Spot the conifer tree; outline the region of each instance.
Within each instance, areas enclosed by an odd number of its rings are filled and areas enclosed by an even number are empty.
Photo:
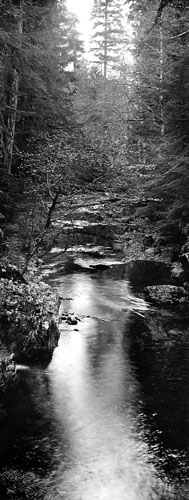
[[[102,68],[102,73],[106,79],[109,73],[118,66],[118,62],[121,60],[125,46],[125,32],[123,18],[124,20],[124,15],[123,2],[116,0],[101,0],[97,1],[94,1],[94,5],[92,10],[93,30],[93,34],[91,40],[91,50],[94,54],[94,61],[98,66]]]
[[[188,132],[189,128],[188,65],[189,13],[186,2],[156,2],[155,6],[150,0],[143,2],[133,1],[131,14],[136,23],[136,49],[138,45],[138,59],[134,69],[139,75],[139,86],[142,90],[140,98],[141,106],[149,109],[148,113],[143,115],[143,125],[147,126],[147,116],[151,118],[149,122],[150,127],[146,129],[149,147],[151,148],[151,157],[155,167],[152,178],[147,185],[147,194],[160,200],[161,212],[159,226],[165,234],[173,239],[177,238],[183,239],[189,215],[189,207],[188,196],[189,184],[188,165],[189,149]],[[141,127],[140,133],[143,139],[145,129]],[[158,31],[160,36],[158,41]]]
[[[76,28],[76,20],[73,15],[68,13],[65,0],[60,2],[47,0],[43,2],[31,2],[27,0],[23,3],[15,0],[10,1],[6,0],[0,4],[1,13],[0,22],[0,40],[1,52],[0,61],[2,73],[2,78],[0,92],[0,108],[1,166],[9,177],[11,172],[13,154],[23,141],[23,137],[28,137],[38,130],[39,132],[45,128],[51,128],[60,124],[65,125],[69,119],[71,106],[71,95],[73,91],[70,85],[74,77],[74,68],[77,63],[77,59],[82,50]]]

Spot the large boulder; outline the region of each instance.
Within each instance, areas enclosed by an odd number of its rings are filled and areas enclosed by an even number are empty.
[[[32,361],[36,359],[50,359],[54,349],[57,345],[59,337],[59,332],[57,324],[59,303],[59,299],[48,285],[42,282],[38,283],[19,283],[5,278],[0,280],[0,340],[6,347],[8,351],[14,353],[18,361]]]
[[[58,328],[56,322],[52,320],[48,321],[40,321],[37,327],[34,331],[30,331],[25,341],[20,343],[17,347],[18,354],[17,355],[20,359],[25,361],[46,360],[50,359],[55,348],[58,344],[59,336],[60,336]]]
[[[163,285],[147,286],[144,290],[146,300],[152,303],[159,305],[185,305],[189,304],[189,295],[185,289],[185,288],[181,286],[167,285],[165,284]]]

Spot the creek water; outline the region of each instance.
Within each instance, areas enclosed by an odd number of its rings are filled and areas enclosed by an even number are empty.
[[[64,299],[61,304],[60,317],[66,312],[78,317],[78,325],[69,325],[64,321],[60,322],[61,336],[50,363],[46,366],[19,367],[19,396],[11,401],[9,415],[10,421],[8,429],[1,438],[3,453],[1,459],[3,466],[12,471],[21,471],[27,479],[37,484],[39,490],[37,498],[71,500],[188,500],[187,470],[188,424],[188,390],[189,386],[188,341],[181,341],[178,335],[165,340],[158,314],[153,328],[161,332],[163,339],[145,340],[145,325],[141,316],[146,304],[140,302],[134,313],[129,306],[131,297],[130,284],[114,262],[114,273],[104,270],[91,273],[78,272],[62,275],[54,269],[53,277],[49,275],[48,280]],[[176,327],[182,323],[182,330],[188,328],[188,319],[177,319]],[[170,331],[173,326],[174,314],[165,319]],[[13,497],[20,500],[21,496]]]

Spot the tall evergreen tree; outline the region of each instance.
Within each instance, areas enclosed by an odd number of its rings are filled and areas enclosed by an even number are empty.
[[[29,136],[35,130],[42,130],[46,127],[54,127],[57,122],[63,125],[69,120],[72,88],[70,84],[74,77],[74,68],[78,56],[81,51],[81,46],[79,42],[76,27],[76,19],[67,10],[65,0],[59,2],[47,0],[43,2],[32,2],[28,0],[23,3],[5,0],[1,5],[0,35],[1,53],[1,62],[2,75],[0,112],[1,120],[1,163],[5,172],[10,176],[14,146],[18,147],[23,140],[23,135]],[[69,66],[70,62],[72,67],[70,72]]]
[[[122,1],[114,0],[95,0],[92,11],[93,29],[93,34],[91,38],[91,50],[94,54],[94,61],[98,66],[102,68],[102,73],[105,79],[110,72],[118,66],[118,62],[121,61],[125,47],[126,41],[124,23],[124,10]]]
[[[139,56],[137,62],[134,66],[134,70],[138,69],[141,92],[141,104],[149,107],[148,116],[152,118],[150,127],[147,131],[148,143],[153,152],[152,159],[155,165],[153,179],[148,183],[147,192],[160,200],[162,219],[160,223],[161,230],[167,234],[170,230],[172,239],[179,236],[183,239],[182,228],[186,225],[189,214],[189,205],[187,192],[189,188],[188,163],[189,152],[188,135],[189,120],[188,97],[188,53],[187,49],[189,36],[189,13],[185,2],[157,2],[154,6],[150,0],[147,0],[143,3],[133,0],[131,14],[136,23],[136,40],[135,51],[137,47]],[[141,128],[142,139],[144,136],[144,129]],[[146,116],[143,124],[147,124]],[[144,66],[148,69],[144,73]]]

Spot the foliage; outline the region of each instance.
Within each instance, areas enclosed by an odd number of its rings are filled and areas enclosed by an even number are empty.
[[[148,0],[130,2],[129,18],[131,25],[131,62],[119,62],[122,51],[121,38],[125,51],[128,45],[122,20],[124,1],[119,9],[118,1],[95,2],[93,11],[94,37],[101,66],[105,61],[116,71],[107,73],[105,78],[98,69],[98,64],[90,68],[83,62],[78,66],[81,49],[76,28],[76,19],[67,12],[66,3],[48,2],[31,4],[28,0],[24,5],[24,31],[19,35],[15,20],[19,13],[17,4],[14,4],[14,17],[5,1],[1,33],[3,82],[1,88],[3,124],[8,113],[7,94],[12,85],[8,77],[14,66],[19,74],[19,88],[15,128],[13,173],[23,195],[18,218],[19,230],[26,256],[26,266],[34,255],[49,249],[57,235],[52,223],[59,213],[59,199],[62,204],[62,214],[69,214],[74,194],[92,190],[116,189],[127,196],[143,200],[144,196],[151,201],[148,213],[153,211],[152,206],[155,198],[154,213],[159,202],[158,219],[167,219],[171,228],[173,223],[184,230],[188,215],[188,115],[188,13],[179,2],[179,12],[166,2],[162,4]],[[160,22],[154,23],[158,10],[163,5]],[[72,71],[68,70],[68,64],[72,64]]]
[[[189,1],[187,0],[160,0],[160,1],[157,13],[157,20],[160,18],[165,8],[168,6],[174,7],[176,10],[181,11],[185,10],[189,4]]]
[[[65,0],[58,2],[33,3],[29,0],[19,5],[5,1],[1,7],[2,14],[0,23],[1,65],[3,78],[0,90],[1,130],[1,157],[4,162],[10,141],[14,154],[23,142],[23,138],[31,136],[34,130],[39,132],[50,127],[55,127],[58,123],[66,127],[71,115],[71,96],[73,91],[74,69],[82,50],[76,27],[76,18],[67,12]]]
[[[115,176],[118,177],[120,173],[120,168],[127,170],[127,144],[128,124],[131,114],[129,107],[129,98],[125,91],[125,78],[105,80],[93,67],[90,71],[85,67],[80,69],[78,76],[78,87],[74,99],[74,107],[76,119],[83,132],[84,136],[88,137],[95,152],[99,151],[101,159],[101,163],[105,174],[104,180],[106,187],[110,181],[115,182]]]
[[[130,145],[134,135],[136,144],[140,145],[141,157],[146,163],[154,162],[153,176],[147,178],[146,195],[159,199],[160,209],[158,216],[160,220],[158,224],[161,232],[172,234],[172,240],[176,238],[181,244],[184,237],[188,214],[188,133],[188,88],[187,84],[188,78],[187,48],[188,38],[188,11],[185,10],[185,6],[178,2],[172,3],[168,7],[169,2],[161,3],[161,10],[158,2],[151,2],[147,0],[143,3],[133,1],[131,5],[130,18],[133,24],[134,42],[134,55],[133,76],[134,89],[133,97],[137,111],[141,118],[141,122],[136,120],[131,129]],[[159,23],[153,23],[158,11]],[[173,5],[177,7],[177,10],[173,9]],[[153,209],[156,210],[156,202]]]
[[[19,357],[24,359],[36,357],[41,353],[49,355],[51,352],[51,336],[54,330],[54,336],[58,341],[58,331],[55,323],[53,323],[52,318],[55,317],[55,310],[58,314],[58,299],[56,295],[44,282],[36,283],[30,282],[27,284],[19,283],[10,279],[2,278],[0,284],[0,292],[1,312],[0,316],[1,328],[1,340]]]
[[[22,190],[16,216],[16,222],[20,239],[21,249],[25,257],[25,264],[21,266],[23,270],[27,269],[29,262],[38,256],[42,256],[55,244],[63,230],[63,220],[71,211],[73,197],[80,193],[96,189],[103,190],[105,185],[109,163],[108,155],[100,147],[97,141],[89,140],[89,134],[80,131],[77,126],[71,134],[61,129],[50,133],[42,133],[28,141],[27,151],[20,152],[20,162],[15,177]],[[60,216],[62,220],[61,228],[53,224]],[[14,242],[10,245],[9,237],[10,258],[13,254]]]
[[[168,6],[169,7],[174,8],[177,14],[186,10],[189,4],[189,0],[159,0],[157,5],[156,8],[156,12],[154,17],[155,23],[156,25],[161,19],[162,15]],[[152,7],[155,1],[151,0],[142,0],[144,1],[138,0],[131,0],[131,5],[135,7],[136,7],[137,11],[144,11],[144,8]],[[127,0],[126,1],[125,3],[127,4]]]
[[[106,0],[99,2],[94,2],[91,16],[93,23],[93,30],[91,40],[91,50],[94,54],[94,64],[100,69],[105,78],[115,70],[118,66],[118,61],[123,60],[124,54],[126,36],[125,35],[123,2],[115,0]]]

